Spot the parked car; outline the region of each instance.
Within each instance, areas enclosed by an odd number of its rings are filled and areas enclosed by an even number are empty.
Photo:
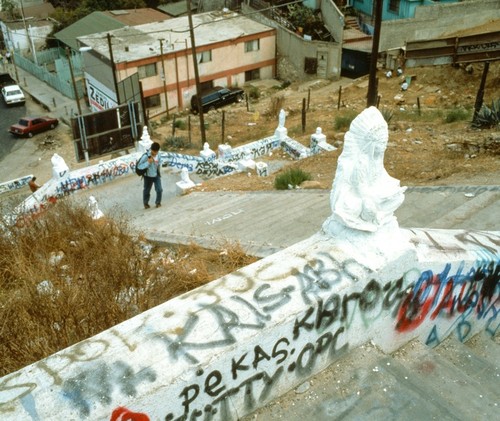
[[[231,103],[240,102],[244,99],[244,90],[239,88],[232,88],[216,87],[202,93],[201,98],[203,112],[207,112]],[[198,114],[198,108],[197,95],[193,95],[191,99],[191,110],[194,114]]]
[[[20,119],[18,123],[10,126],[9,132],[16,136],[20,137],[25,136],[32,137],[34,134],[55,128],[59,123],[58,119],[46,116],[42,117],[24,117]]]
[[[0,88],[2,88],[9,85],[15,85],[17,82],[11,77],[9,73],[0,73]]]
[[[24,104],[25,102],[25,97],[21,89],[18,85],[6,85],[1,90],[2,96],[4,100],[7,105]]]

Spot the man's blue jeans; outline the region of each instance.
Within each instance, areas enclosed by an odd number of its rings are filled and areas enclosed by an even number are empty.
[[[154,184],[156,194],[156,198],[155,203],[157,205],[161,204],[163,188],[162,190],[161,176],[154,177],[150,177],[144,176],[143,201],[143,205],[148,205],[149,204],[151,189]]]

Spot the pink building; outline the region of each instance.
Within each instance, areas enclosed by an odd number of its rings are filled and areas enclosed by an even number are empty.
[[[122,88],[122,82],[135,77],[139,79],[145,101],[145,106],[150,116],[161,114],[168,110],[181,110],[189,107],[190,99],[197,92],[188,17],[183,16],[178,18],[115,30],[108,33],[100,33],[78,38],[79,44],[83,47],[86,79],[91,106],[94,111],[112,107],[117,103],[116,90],[120,91],[120,102],[124,102],[126,88]],[[215,86],[241,86],[252,80],[273,78],[276,74],[276,30],[232,11],[224,10],[192,15],[195,39],[197,64],[202,90]]]

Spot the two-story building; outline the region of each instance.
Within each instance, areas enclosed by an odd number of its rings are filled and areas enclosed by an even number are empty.
[[[79,48],[83,52],[84,68],[90,106],[95,111],[113,107],[118,103],[123,103],[125,98],[117,98],[116,92],[127,92],[120,84],[134,76],[139,78],[145,108],[150,116],[189,107],[190,99],[196,92],[196,81],[192,47],[194,41],[197,67],[202,90],[217,86],[242,86],[247,82],[257,79],[275,78],[276,72],[276,30],[236,13],[226,9],[192,16],[194,40],[190,36],[190,26],[188,16],[114,30],[107,33],[98,33],[78,38]]]

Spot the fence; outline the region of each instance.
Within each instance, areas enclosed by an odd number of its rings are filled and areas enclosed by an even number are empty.
[[[74,89],[68,60],[63,49],[56,48],[36,53],[37,64],[15,51],[14,56],[15,64],[21,68],[52,87],[68,98],[75,99]],[[84,94],[84,84],[80,77],[83,75],[80,56],[76,55],[71,55],[71,62],[75,78],[75,85],[80,99]],[[54,66],[54,70],[49,70],[48,66]]]

